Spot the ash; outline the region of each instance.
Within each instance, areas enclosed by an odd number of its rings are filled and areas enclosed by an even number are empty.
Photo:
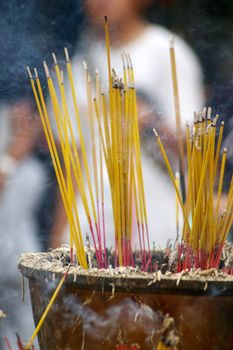
[[[46,253],[29,253],[21,254],[19,261],[19,268],[24,274],[27,269],[31,271],[34,270],[47,272],[51,272],[55,280],[56,274],[65,273],[70,265],[68,275],[73,277],[74,282],[79,275],[88,276],[119,278],[142,278],[148,280],[148,286],[164,279],[175,279],[177,287],[181,280],[200,280],[205,283],[216,280],[233,282],[233,276],[232,272],[233,264],[233,244],[226,241],[221,258],[220,266],[218,270],[214,268],[204,270],[193,268],[190,270],[184,270],[178,273],[177,270],[177,262],[178,258],[176,249],[154,249],[151,252],[152,262],[151,266],[153,267],[152,271],[142,271],[141,266],[140,252],[136,250],[133,254],[135,263],[135,267],[126,266],[126,267],[114,267],[115,255],[113,250],[108,250],[108,268],[97,268],[97,262],[94,249],[90,246],[85,248],[89,269],[85,271],[75,260],[71,265],[70,252],[70,246],[64,245],[59,248],[50,251]],[[32,272],[28,273],[28,278]]]

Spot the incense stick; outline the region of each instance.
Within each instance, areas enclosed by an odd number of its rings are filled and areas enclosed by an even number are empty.
[[[25,350],[30,350],[31,347],[35,338],[40,330],[46,318],[56,299],[67,277],[70,266],[70,264],[60,281],[49,302],[36,327],[36,328],[28,342],[25,348]]]
[[[4,340],[6,345],[8,349],[9,350],[13,350],[11,346],[7,337],[4,337]]]
[[[182,192],[183,202],[184,203],[186,199],[185,188],[185,174],[184,153],[184,147],[182,139],[182,129],[181,124],[180,107],[179,96],[178,81],[177,76],[176,59],[174,45],[174,37],[172,36],[170,40],[170,53],[171,69],[172,73],[173,91],[175,109],[176,125],[176,135],[178,144],[179,160],[179,161],[180,183]]]

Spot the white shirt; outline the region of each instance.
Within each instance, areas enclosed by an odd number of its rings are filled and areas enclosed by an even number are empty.
[[[139,36],[132,41],[116,48],[111,48],[111,65],[115,70],[118,75],[123,76],[121,53],[126,52],[130,54],[133,63],[136,86],[137,91],[143,91],[152,101],[157,102],[159,110],[155,111],[171,122],[175,128],[175,115],[173,95],[169,45],[171,32],[163,27],[156,25],[148,25]],[[201,66],[196,56],[190,47],[179,37],[175,35],[174,40],[178,81],[181,116],[183,126],[187,120],[193,120],[193,111],[200,111],[203,105],[203,78]],[[105,43],[101,41],[96,42],[87,40],[84,45],[86,49],[82,56],[77,51],[72,61],[76,66],[77,78],[77,87],[80,98],[84,98],[85,91],[81,91],[82,89],[81,82],[83,78],[82,67],[82,61],[85,60],[93,74],[98,68],[102,80],[102,84],[107,88],[107,58],[106,54]]]

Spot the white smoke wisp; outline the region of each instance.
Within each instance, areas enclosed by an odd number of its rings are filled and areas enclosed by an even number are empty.
[[[97,340],[115,337],[119,330],[123,329],[125,334],[128,332],[141,332],[145,334],[145,338],[151,337],[156,331],[159,332],[163,318],[159,313],[151,309],[148,305],[138,302],[131,298],[127,298],[115,305],[111,305],[102,312],[100,313],[95,311],[88,306],[79,301],[73,297],[69,296],[64,299],[65,310],[70,309],[72,313],[72,317],[76,317],[81,323],[86,335]],[[70,318],[67,313],[67,322],[69,322]]]

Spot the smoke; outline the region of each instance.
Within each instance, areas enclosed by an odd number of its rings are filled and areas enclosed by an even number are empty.
[[[73,47],[77,40],[77,33],[82,21],[80,19],[82,15],[82,8],[79,1],[71,0],[68,7],[66,1],[24,0],[19,1],[15,0],[9,1],[2,1],[0,5],[0,29],[1,33],[0,40],[0,45],[1,49],[0,56],[1,67],[0,78],[0,96],[1,100],[15,100],[29,94],[31,97],[31,92],[25,67],[27,65],[41,69],[43,59],[51,61],[51,52],[57,49],[62,50],[63,46]]]
[[[100,297],[94,296],[94,292],[88,301],[83,303],[77,299],[71,296],[65,297],[63,302],[66,311],[71,309],[72,317],[77,323],[82,324],[82,328],[86,336],[93,341],[99,341],[105,339],[112,339],[117,337],[121,331],[126,336],[133,333],[135,334],[144,333],[145,344],[153,342],[153,334],[158,334],[162,324],[163,318],[159,313],[151,309],[148,305],[138,302],[132,298],[126,298],[117,304],[111,305],[101,312],[96,311],[87,305],[92,304],[92,298],[99,299]],[[70,313],[68,312],[64,318],[64,322],[70,323]]]
[[[31,16],[33,11],[33,1],[20,1],[12,0],[14,1],[3,2],[2,7],[0,19],[1,37],[0,35],[1,57],[0,91],[1,98],[11,98],[15,95],[20,94],[19,90],[22,89],[24,93],[25,90],[20,83],[22,84],[24,75],[26,75],[24,71],[24,65],[27,57],[30,57],[29,61],[33,62],[39,53],[39,49],[33,41],[33,30],[34,28],[31,20]]]

